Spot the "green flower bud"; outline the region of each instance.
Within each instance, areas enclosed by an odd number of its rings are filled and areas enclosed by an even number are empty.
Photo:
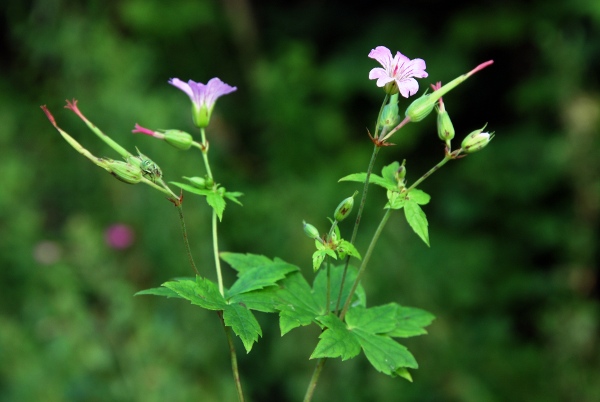
[[[340,222],[346,218],[350,213],[353,207],[354,203],[354,197],[357,193],[356,191],[352,196],[345,199],[339,204],[334,213],[334,219],[339,222]]]
[[[205,182],[205,188],[209,189],[213,187],[214,185],[214,180],[210,177],[206,177]]]
[[[431,96],[433,94],[425,94],[418,98],[410,104],[405,113],[406,116],[409,117],[411,122],[417,122],[422,120],[429,115],[432,111],[439,97]]]
[[[392,95],[388,104],[384,107],[379,120],[379,124],[384,127],[392,128],[399,124],[400,120],[398,104],[398,92],[397,94]]]
[[[307,223],[303,220],[303,230],[304,232],[309,238],[314,239],[320,238],[320,235],[318,229],[312,225]]]
[[[217,191],[220,196],[224,196],[226,192],[226,188],[224,187],[219,187]]]
[[[453,139],[455,135],[455,131],[452,123],[448,113],[446,110],[439,110],[437,118],[437,125],[438,135],[441,140],[445,142]]]
[[[186,150],[190,149],[191,145],[193,142],[193,137],[189,133],[179,130],[167,130],[163,132],[164,136],[164,140],[171,145],[181,150]]]
[[[140,182],[142,178],[143,174],[142,170],[139,167],[122,161],[106,160],[105,165],[109,169],[110,173],[114,176],[119,180],[129,184],[136,184]]]
[[[481,129],[479,129],[472,132],[463,140],[461,146],[462,150],[466,153],[471,153],[476,152],[482,149],[487,146],[494,136],[494,133],[483,132],[485,126]]]

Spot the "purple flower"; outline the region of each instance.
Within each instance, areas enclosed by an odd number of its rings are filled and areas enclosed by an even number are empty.
[[[134,240],[134,233],[130,226],[123,224],[118,223],[112,225],[106,229],[105,234],[105,238],[106,242],[111,248],[118,249],[123,249],[127,248],[133,244]]]
[[[237,90],[238,89],[227,84],[215,77],[209,80],[207,84],[198,83],[190,79],[187,83],[177,78],[170,79],[169,83],[185,92],[190,98],[193,103],[193,114],[194,122],[198,128],[207,126],[216,101],[220,96],[225,95]]]
[[[413,77],[420,78],[424,78],[428,76],[425,61],[421,59],[415,59],[411,60],[399,52],[393,58],[389,49],[383,46],[378,46],[369,53],[368,57],[377,60],[383,67],[373,68],[369,74],[369,79],[377,79],[377,87],[384,87],[389,94],[400,92],[403,97],[407,98],[417,92],[419,87],[417,82]]]

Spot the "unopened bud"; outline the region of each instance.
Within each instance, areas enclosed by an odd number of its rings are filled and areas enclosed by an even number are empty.
[[[400,121],[399,111],[398,104],[398,92],[397,94],[392,95],[389,102],[383,109],[379,120],[379,124],[383,127],[391,128],[396,126]]]
[[[433,94],[425,94],[415,100],[410,104],[405,113],[406,116],[409,117],[411,122],[417,122],[422,120],[429,115],[432,111],[437,101],[438,97],[430,96]]]
[[[312,225],[307,223],[303,220],[303,230],[304,232],[309,238],[314,239],[320,238],[320,235],[318,229]]]
[[[350,213],[353,207],[354,203],[354,197],[357,193],[356,191],[352,196],[345,199],[339,204],[334,213],[334,219],[339,222],[345,219]]]
[[[171,145],[181,150],[189,150],[193,142],[193,137],[189,133],[179,130],[167,130],[163,132],[164,136],[164,140]]]
[[[453,139],[455,135],[455,131],[452,123],[448,113],[446,110],[439,110],[437,118],[437,125],[438,135],[441,140],[445,142]]]
[[[482,132],[485,126],[481,129],[479,129],[472,132],[462,141],[461,147],[465,153],[471,153],[476,152],[482,149],[487,146],[494,136],[494,133]]]
[[[105,164],[109,169],[110,173],[114,176],[119,180],[129,184],[136,184],[140,182],[142,178],[143,174],[142,170],[137,166],[121,161],[107,160]]]

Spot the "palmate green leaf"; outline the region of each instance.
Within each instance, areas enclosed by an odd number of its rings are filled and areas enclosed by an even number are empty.
[[[138,292],[133,296],[146,295],[150,295],[163,296],[169,298],[182,298],[177,293],[170,289],[164,287],[160,287],[158,288],[154,288],[143,290]]]
[[[280,327],[282,336],[294,328],[315,323],[322,326],[317,317],[323,316],[336,309],[337,300],[343,272],[343,266],[330,268],[331,289],[330,306],[329,311],[325,308],[327,287],[326,270],[319,271],[315,278],[312,289],[300,272],[296,272],[287,276],[283,281],[279,282],[280,288],[277,293],[281,304],[276,308],[280,311]],[[340,303],[343,304],[348,296],[353,283],[357,275],[357,269],[349,265]],[[359,285],[354,296],[354,304],[364,306],[366,302],[364,288]]]
[[[248,354],[253,346],[253,343],[257,341],[259,336],[262,336],[262,331],[256,319],[250,310],[244,306],[238,303],[226,305],[223,311],[223,318],[225,325],[230,326],[236,335],[239,336],[243,343]]]
[[[395,304],[395,315],[394,320],[395,324],[395,328],[386,334],[392,337],[400,337],[404,338],[426,334],[428,332],[423,328],[429,325],[436,318],[433,314],[421,309],[410,307],[406,307]]]
[[[222,252],[220,254],[220,258],[227,263],[240,274],[244,274],[244,272],[250,269],[267,264],[274,262],[270,259],[262,255]]]
[[[418,368],[417,362],[407,348],[395,341],[385,333],[394,329],[397,324],[396,319],[398,305],[390,304],[367,309],[363,307],[357,307],[351,308],[346,316],[346,323],[341,322],[337,316],[333,314],[317,318],[327,328],[320,336],[320,340],[310,358],[318,358],[327,357],[331,358],[340,357],[344,360],[357,356],[357,344],[361,348],[369,361],[377,371],[392,376],[400,376],[407,379],[412,380],[407,368]]]
[[[220,293],[216,284],[205,278],[197,277],[196,281],[188,279],[177,281],[170,281],[163,284],[162,286],[171,290],[182,298],[186,299],[195,305],[211,310],[223,310],[227,307],[227,302]]]
[[[383,167],[382,170],[382,177],[389,183],[393,184],[397,190],[397,186],[396,173],[400,167],[400,163],[396,161],[388,165]]]
[[[245,270],[231,287],[227,293],[228,298],[237,294],[253,291],[274,285],[279,281],[285,278],[286,275],[294,271],[298,271],[298,267],[295,266],[282,261],[278,261],[256,266]]]
[[[343,322],[334,314],[328,315],[317,318],[327,329],[320,334],[320,340],[317,345],[310,358],[333,358],[340,357],[345,360],[355,357],[360,351],[361,346],[354,334],[348,330]]]
[[[217,192],[211,191],[206,197],[207,202],[213,209],[216,213],[220,221],[222,221],[222,217],[226,204],[223,196]]]
[[[343,275],[343,266],[335,266],[330,268],[330,284],[332,292],[330,299],[330,306],[329,311],[325,310],[327,287],[327,275],[326,270],[319,271],[314,280],[312,292],[316,303],[319,307],[318,316],[326,315],[330,312],[336,310],[337,301],[340,287]],[[349,265],[346,275],[340,303],[340,309],[345,302],[349,294],[358,273],[357,267]],[[366,298],[364,289],[360,283],[353,298],[354,305],[361,306],[366,306]]]
[[[244,194],[240,192],[225,192],[224,197],[225,197],[241,206],[243,206],[243,205],[238,199],[238,197],[242,196]]]
[[[404,206],[405,216],[409,224],[416,234],[429,246],[428,227],[428,223],[425,214],[422,210],[417,202],[411,199],[407,199]]]
[[[396,323],[397,311],[396,305],[392,303],[390,304],[374,307],[368,309],[363,307],[356,307],[349,310],[346,316],[346,323],[350,329],[359,328],[370,333],[377,334],[385,334],[395,329],[397,325]]]
[[[280,328],[282,336],[296,327],[310,325],[321,313],[320,307],[312,291],[311,287],[300,272],[296,272],[287,276],[284,280],[280,282],[280,288],[278,295],[281,301],[281,305],[277,308],[280,310]]]
[[[228,302],[232,304],[235,303],[241,304],[249,309],[267,313],[278,312],[281,301],[278,294],[279,290],[279,286],[271,286],[271,287],[249,292],[237,294],[229,298]]]
[[[208,196],[209,194],[214,192],[213,190],[205,189],[201,189],[191,185],[183,183],[175,182],[171,181],[170,183],[186,191],[196,194],[204,196]]]
[[[345,255],[349,255],[361,260],[361,256],[353,244],[345,240],[341,240],[339,243],[337,250],[339,254],[340,253],[344,256],[339,256],[344,259]]]
[[[385,374],[392,376],[399,375],[398,370],[402,368],[410,368],[417,369],[418,365],[413,355],[409,352],[407,348],[387,336],[370,333],[359,328],[355,328],[353,332],[361,346],[367,358],[376,370]]]
[[[416,188],[413,188],[408,194],[407,198],[415,202],[420,205],[424,205],[428,204],[431,198],[428,194],[421,190]]]
[[[400,193],[399,191],[395,190],[396,191],[388,190],[387,193],[388,203],[383,207],[386,209],[390,208],[395,210],[403,208],[406,202],[406,197],[404,193]]]
[[[390,182],[384,178],[373,173],[372,172],[369,178],[369,183],[377,185],[390,190],[397,190],[397,183],[394,181]],[[364,183],[366,180],[366,173],[354,173],[356,174],[351,174],[344,177],[337,181],[348,181]]]

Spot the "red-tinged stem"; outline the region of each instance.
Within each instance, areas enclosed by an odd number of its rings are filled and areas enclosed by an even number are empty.
[[[479,71],[494,63],[494,61],[492,60],[490,60],[483,63],[482,63],[476,67],[468,73],[466,74],[468,78],[469,77]]]

